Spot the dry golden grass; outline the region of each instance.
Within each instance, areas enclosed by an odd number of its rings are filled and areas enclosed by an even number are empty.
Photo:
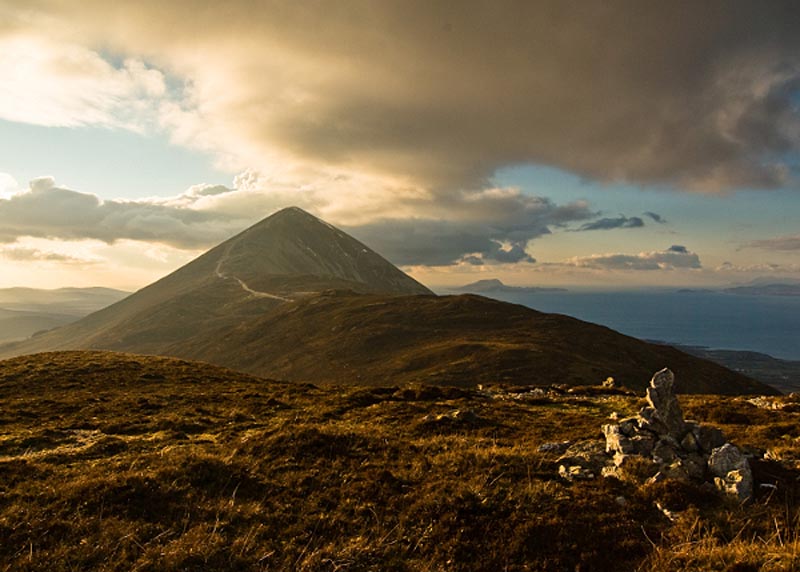
[[[551,441],[601,438],[600,427],[612,412],[630,415],[642,404],[639,396],[585,389],[542,396],[511,388],[494,392],[426,386],[367,388],[318,387],[269,381],[206,365],[168,359],[96,352],[71,352],[19,358],[0,363],[0,570],[57,572],[79,570],[196,571],[221,570],[379,571],[502,570],[716,570],[714,562],[752,564],[759,570],[792,569],[797,545],[796,476],[794,468],[766,462],[754,468],[760,481],[779,483],[745,507],[734,506],[698,487],[671,482],[642,486],[642,475],[570,484],[557,478],[556,454],[538,452],[539,445]],[[800,413],[759,409],[740,399],[694,396],[684,401],[691,418],[714,422],[748,447],[775,448],[796,436]],[[478,419],[462,421],[435,417],[457,409],[474,411]],[[682,516],[673,524],[656,506],[657,502]]]

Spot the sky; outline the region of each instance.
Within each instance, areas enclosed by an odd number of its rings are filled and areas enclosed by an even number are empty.
[[[200,1],[0,0],[0,287],[106,286],[132,290],[145,286],[246,227],[287,206],[299,206],[351,233],[429,286],[449,286],[495,277],[511,284],[597,288],[716,287],[762,280],[800,280],[800,6],[795,2],[723,1],[453,2],[435,1]]]

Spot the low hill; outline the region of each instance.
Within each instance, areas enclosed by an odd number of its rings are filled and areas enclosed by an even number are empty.
[[[0,308],[18,311],[59,314],[81,317],[110,305],[128,296],[131,293],[120,290],[101,287],[88,287],[84,288],[68,287],[53,289],[46,289],[14,287],[0,289]]]
[[[800,361],[779,359],[759,352],[737,350],[715,349],[704,347],[670,344],[682,351],[719,364],[731,370],[740,372],[747,376],[772,386],[785,393],[790,393],[800,391]]]
[[[167,353],[191,359],[201,359],[264,376],[293,380],[308,380],[347,384],[386,384],[416,381],[441,385],[472,386],[476,384],[501,382],[536,385],[563,384],[578,385],[595,383],[610,376],[627,387],[643,389],[651,372],[669,366],[679,378],[681,392],[735,394],[776,392],[772,388],[716,364],[692,356],[670,347],[647,343],[603,327],[561,315],[543,313],[521,306],[473,295],[392,297],[341,292],[331,292],[285,304],[258,318],[169,347]]]
[[[0,343],[8,342],[25,339],[41,331],[48,330],[74,322],[79,318],[70,315],[12,310],[0,308]]]
[[[766,451],[780,461],[752,460],[758,496],[752,505],[739,506],[695,485],[669,480],[648,484],[633,469],[616,478],[569,482],[558,477],[558,451],[563,441],[600,442],[600,427],[612,413],[627,417],[641,406],[640,397],[597,387],[572,390],[492,387],[484,390],[405,385],[379,388],[325,387],[271,381],[209,365],[157,357],[95,352],[60,352],[0,361],[0,569],[27,572],[94,570],[184,572],[295,570],[299,572],[346,570],[419,571],[558,570],[792,570],[797,555],[797,440],[800,436],[800,404],[783,397],[765,401],[766,410],[740,398],[713,396],[683,397],[686,416],[717,426],[746,451]]]

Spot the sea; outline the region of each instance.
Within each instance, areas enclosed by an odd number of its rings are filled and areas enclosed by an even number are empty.
[[[565,314],[586,321],[607,326],[622,333],[642,339],[717,349],[746,350],[755,351],[785,360],[800,360],[800,296],[757,296],[698,291],[643,291],[585,292],[581,291],[483,294],[494,298],[527,306],[543,312]]]

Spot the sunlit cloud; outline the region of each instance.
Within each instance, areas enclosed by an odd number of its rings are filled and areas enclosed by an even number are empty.
[[[141,131],[145,125],[158,120],[158,102],[166,95],[166,86],[163,74],[134,58],[125,59],[120,65],[114,66],[97,53],[83,46],[53,39],[50,35],[13,34],[5,36],[0,35],[0,70],[3,86],[0,92],[0,119],[44,126],[77,127],[85,125],[123,128]]]
[[[12,195],[18,190],[19,186],[15,178],[8,174],[0,172],[0,199],[8,198]]]
[[[574,257],[567,260],[563,263],[570,266],[608,270],[644,270],[649,271],[683,269],[698,269],[702,267],[699,256],[680,245],[674,245],[667,249],[660,251],[641,252],[637,254],[624,254],[620,253],[606,254],[595,254],[587,256]]]
[[[83,258],[62,252],[43,250],[21,246],[9,246],[5,247],[0,247],[0,257],[17,262],[50,262],[85,265],[90,264],[96,264],[100,260],[89,258]]]

